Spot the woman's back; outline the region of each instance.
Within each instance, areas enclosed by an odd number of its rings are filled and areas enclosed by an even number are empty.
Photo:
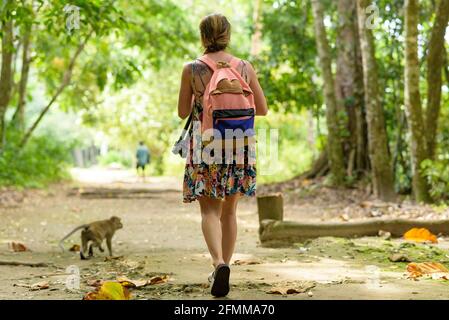
[[[254,197],[256,190],[256,168],[254,163],[249,161],[249,147],[245,146],[243,152],[234,155],[239,159],[243,158],[244,162],[236,161],[210,164],[204,161],[194,162],[191,157],[187,157],[184,175],[183,190],[183,202],[190,202],[199,200],[202,218],[202,229],[215,269],[209,278],[211,282],[211,295],[221,297],[227,295],[229,291],[229,277],[230,271],[229,264],[234,250],[237,232],[236,208],[239,198],[243,196]],[[210,95],[207,89],[207,99],[203,99],[208,84],[211,80],[213,72],[207,65],[213,66],[212,62],[230,62],[234,57],[225,51],[229,43],[231,26],[226,18],[218,13],[204,17],[200,25],[201,39],[207,57],[206,64],[197,59],[191,63],[185,65],[182,74],[178,105],[178,113],[181,118],[185,118],[192,114],[192,120],[202,120],[203,114],[203,100],[208,104],[205,108],[209,107]],[[254,70],[248,62],[241,60],[239,64],[232,62],[240,76],[233,70],[221,70],[217,73],[217,77],[223,72],[227,71],[232,73],[232,79],[238,78],[240,86],[240,91],[228,83],[226,87],[215,88],[214,92],[218,94],[243,94],[243,88],[252,93],[253,103],[241,106],[251,106],[257,115],[265,115],[267,111],[266,101]],[[209,124],[206,117],[201,125]],[[196,136],[189,139],[196,141]],[[219,102],[225,103],[225,98]]]
[[[213,73],[211,69],[203,62],[197,59],[191,63],[191,83],[193,92],[197,101],[201,103],[201,100],[203,96],[205,89],[211,78]],[[250,78],[248,74],[247,62],[241,59],[237,58],[240,62],[236,69],[240,74],[245,81],[249,84]],[[208,57],[217,62],[220,61],[224,61],[228,62],[234,57],[228,53],[222,52],[218,52],[213,54],[208,54]]]

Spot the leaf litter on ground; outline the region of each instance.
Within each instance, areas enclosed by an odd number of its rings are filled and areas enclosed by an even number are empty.
[[[105,281],[99,286],[97,286],[95,290],[87,293],[83,298],[83,300],[130,300],[131,295],[127,287],[118,282],[114,281]]]
[[[27,246],[22,243],[18,242],[10,242],[9,241],[8,246],[11,251],[18,252],[32,251],[27,247]]]
[[[156,276],[152,277],[149,279],[144,279],[132,280],[126,277],[119,277],[118,276],[117,281],[126,287],[133,288],[140,288],[149,285],[163,284],[169,281],[169,276],[167,275],[162,275],[160,276]]]
[[[311,281],[301,281],[299,282],[283,283],[275,285],[265,293],[271,294],[284,295],[288,295],[304,293],[308,292],[308,291],[316,286],[316,283]]]
[[[416,280],[421,277],[426,276],[434,279],[449,280],[449,270],[445,266],[440,263],[436,262],[425,262],[423,263],[409,263],[407,266],[408,278]]]
[[[403,267],[405,268],[407,262],[418,262],[437,261],[444,264],[449,264],[449,257],[447,249],[442,248],[437,245],[431,243],[407,242],[398,239],[388,240],[376,237],[365,237],[354,239],[350,239],[334,237],[322,237],[295,244],[295,248],[306,248],[308,252],[298,255],[296,258],[302,261],[306,259],[313,258],[319,259],[321,257],[328,255],[335,257],[340,257],[344,260],[350,260],[351,262],[374,263],[380,267],[391,268],[392,262],[399,264],[404,263]]]
[[[69,251],[74,252],[79,252],[80,250],[80,245],[76,244],[73,244],[71,248],[70,247]]]
[[[234,265],[238,266],[239,265],[253,265],[262,264],[262,262],[258,260],[254,259],[247,259],[245,260],[241,259],[237,259],[239,260],[235,260],[233,264]]]
[[[41,281],[36,283],[30,284],[18,283],[13,285],[13,286],[18,287],[24,287],[30,289],[31,291],[35,291],[47,289],[50,287],[49,282],[45,281]]]
[[[128,289],[139,289],[151,285],[155,285],[167,283],[169,280],[169,275],[160,275],[158,276],[154,276],[148,279],[131,279],[125,276],[118,276],[115,280],[111,280],[91,279],[86,281],[87,285],[95,288],[95,290],[88,293],[84,296],[84,300],[129,300],[130,294]],[[120,287],[124,287],[123,291]]]

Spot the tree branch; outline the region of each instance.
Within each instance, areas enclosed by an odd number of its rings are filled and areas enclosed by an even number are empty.
[[[64,73],[62,81],[60,85],[55,93],[45,108],[41,112],[38,117],[27,131],[19,145],[20,148],[23,148],[26,144],[34,131],[42,119],[59,96],[70,83],[72,77],[72,73],[77,59],[81,53],[84,49],[86,44],[92,35],[95,30],[92,29],[81,44],[78,47],[75,53],[72,57],[70,61],[69,65]]]
[[[31,62],[30,56],[31,28],[27,28],[24,35],[23,42],[22,57],[21,76],[18,85],[18,101],[17,105],[16,110],[12,118],[12,123],[17,125],[23,132],[25,124],[24,112],[26,100],[26,91],[28,80],[29,70]]]

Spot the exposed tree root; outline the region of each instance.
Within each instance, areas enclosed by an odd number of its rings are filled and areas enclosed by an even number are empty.
[[[328,174],[329,168],[327,152],[324,149],[312,165],[311,169],[289,180],[282,182],[265,185],[259,187],[261,194],[268,193],[276,192],[279,190],[288,190],[295,189],[301,187],[301,183],[305,180],[310,180],[319,178],[324,176]]]
[[[325,149],[314,162],[311,169],[305,172],[299,176],[294,179],[312,179],[321,177],[325,175],[326,175],[329,170],[328,157],[327,152]]]

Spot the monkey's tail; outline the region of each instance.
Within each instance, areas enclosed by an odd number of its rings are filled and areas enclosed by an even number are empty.
[[[87,228],[89,226],[86,224],[78,226],[74,229],[63,238],[60,240],[59,245],[59,246],[64,253],[64,251],[63,242],[74,233],[79,230]]]

